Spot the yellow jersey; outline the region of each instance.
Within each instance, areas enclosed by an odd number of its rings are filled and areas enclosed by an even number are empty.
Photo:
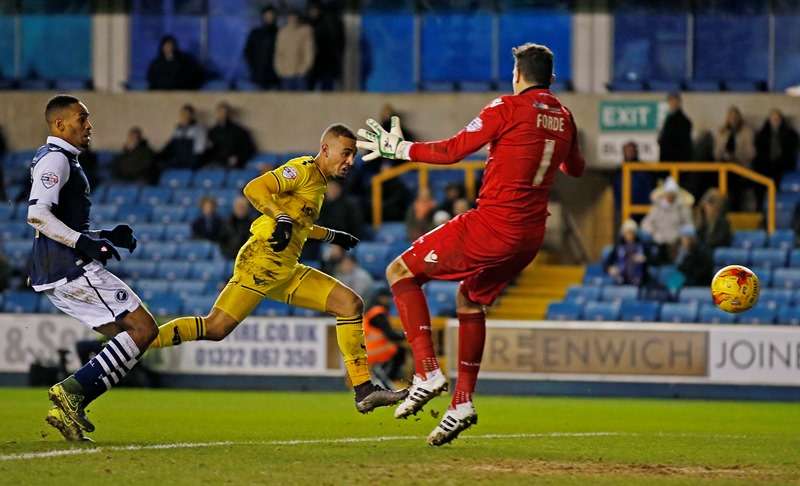
[[[294,221],[291,241],[286,249],[281,252],[280,256],[282,260],[297,260],[311,230],[319,215],[324,199],[327,187],[327,180],[315,163],[312,156],[302,156],[290,160],[283,165],[269,172],[277,183],[279,193],[272,195],[276,205]],[[262,215],[253,222],[250,230],[254,237],[268,239],[274,231],[275,221],[272,216]]]

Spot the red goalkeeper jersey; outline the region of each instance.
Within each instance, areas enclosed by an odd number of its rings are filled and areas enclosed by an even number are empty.
[[[463,129],[447,140],[415,143],[410,148],[410,160],[440,164],[451,164],[459,161],[489,143],[489,153],[478,198],[478,212],[489,213],[497,224],[506,227],[542,225],[546,219],[549,190],[553,183],[557,168],[569,175],[577,177],[583,173],[585,162],[577,143],[577,130],[572,114],[548,89],[531,87],[516,95],[503,96],[492,101]]]

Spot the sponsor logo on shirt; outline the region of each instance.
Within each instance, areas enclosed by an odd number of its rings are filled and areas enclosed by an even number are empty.
[[[52,172],[47,172],[41,175],[41,181],[45,188],[49,189],[55,186],[59,181],[58,175]]]
[[[295,168],[288,166],[283,168],[282,172],[282,176],[286,179],[295,179],[298,175],[298,174]]]
[[[425,262],[434,264],[438,262],[438,256],[435,251],[436,250],[431,250],[423,259]]]
[[[480,131],[483,127],[483,123],[481,118],[479,117],[475,117],[466,127],[466,131],[469,132],[476,132]]]

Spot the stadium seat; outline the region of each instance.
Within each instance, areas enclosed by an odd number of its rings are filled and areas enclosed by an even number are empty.
[[[580,304],[590,301],[595,301],[600,300],[600,296],[602,287],[598,286],[575,286],[573,285],[568,288],[564,301]]]
[[[800,268],[778,268],[773,272],[772,281],[772,286],[778,288],[782,288],[795,289],[800,288]]]
[[[765,246],[767,239],[767,235],[765,231],[761,230],[740,231],[735,231],[732,246],[736,248],[743,248],[747,249],[754,248],[759,248]]]
[[[458,83],[458,87],[459,91],[466,92],[474,92],[485,93],[489,92],[493,90],[493,83],[486,81],[462,81]]]
[[[794,248],[796,239],[794,231],[790,230],[785,229],[781,230],[776,230],[773,234],[769,236],[768,245],[771,248],[777,248],[787,250]]]
[[[166,260],[158,263],[157,274],[160,277],[169,280],[182,280],[187,278],[191,269],[192,263],[183,261],[178,261]]]
[[[192,183],[195,188],[212,189],[222,187],[225,185],[225,181],[227,177],[227,171],[224,169],[213,168],[211,169],[203,169],[195,172]]]
[[[777,309],[773,308],[769,308],[758,304],[757,306],[736,316],[736,322],[742,324],[774,324],[777,317]]]
[[[190,272],[190,278],[195,279],[200,279],[206,281],[220,281],[228,277],[232,273],[233,265],[231,261],[209,261],[204,263],[201,265],[193,265]]]
[[[151,298],[145,300],[145,304],[150,310],[154,314],[158,316],[175,316],[182,313],[182,299],[177,295],[169,293],[157,294]],[[203,315],[211,309],[206,309],[200,312]]]
[[[172,202],[179,205],[187,207],[194,207],[198,205],[201,198],[207,195],[207,190],[203,188],[181,188],[173,190],[172,198]]]
[[[23,79],[19,81],[19,89],[26,91],[45,91],[50,90],[54,87],[50,80],[38,79]]]
[[[0,221],[8,221],[14,219],[14,207],[9,204],[4,202],[0,202]]]
[[[144,186],[139,195],[139,202],[151,206],[156,206],[169,203],[172,192],[171,188],[160,186]]]
[[[421,81],[419,87],[420,91],[433,92],[451,92],[455,91],[455,83],[451,81]]]
[[[653,301],[622,301],[620,308],[620,319],[624,321],[643,322],[652,322],[657,321],[661,303]]]
[[[9,313],[32,313],[36,312],[38,307],[39,295],[32,291],[11,291],[5,293],[3,305],[3,311]]]
[[[37,312],[47,314],[57,314],[62,313],[50,300],[46,294],[40,293],[39,296],[39,300],[37,306]]]
[[[142,252],[142,258],[143,258],[153,261],[168,260],[174,258],[177,252],[177,244],[170,242],[153,242],[147,245],[143,245]]]
[[[23,203],[14,206],[14,213],[12,219],[19,221],[24,221],[27,219],[28,205],[29,204]]]
[[[172,205],[163,205],[154,207],[152,212],[151,219],[154,223],[156,222],[168,225],[184,222],[187,212],[186,208],[182,206]]]
[[[170,287],[170,281],[159,279],[151,279],[140,279],[136,280],[133,286],[142,299],[148,301],[154,297],[161,294],[167,293]]]
[[[563,302],[554,302],[549,304],[547,309],[546,318],[548,320],[564,321],[579,320],[582,315],[582,304],[571,301],[565,301]]]
[[[201,89],[203,91],[230,91],[232,87],[230,82],[226,80],[218,79],[207,80],[202,86]]]
[[[188,169],[168,169],[160,177],[160,185],[174,189],[183,188],[189,188],[193,175],[192,171]]]
[[[720,91],[720,85],[719,81],[705,80],[687,80],[685,84],[688,91],[707,91],[711,92]]]
[[[761,288],[758,303],[757,305],[775,309],[780,308],[781,306],[790,304],[793,299],[793,291],[790,289],[766,288]]]
[[[789,259],[789,266],[792,267],[800,267],[800,249],[795,249],[791,251]]]
[[[695,303],[673,303],[667,302],[662,305],[659,320],[665,322],[679,322],[690,323],[697,322],[699,306]]]
[[[755,248],[751,251],[750,258],[751,264],[755,267],[766,267],[777,268],[786,266],[788,258],[788,251],[784,249],[774,248]]]
[[[16,240],[9,240],[3,241],[1,247],[3,252],[8,258],[9,262],[26,262],[31,251],[33,243],[31,239],[18,239]]]
[[[764,81],[744,80],[725,80],[722,85],[726,91],[737,92],[752,92],[765,91],[766,84]]]
[[[798,192],[779,192],[776,197],[776,211],[788,211],[792,214],[798,202],[800,202],[800,191]]]
[[[759,279],[760,283],[760,287],[763,288],[771,286],[772,282],[773,269],[771,267],[751,266],[750,268],[756,275]]]
[[[262,88],[257,84],[251,81],[242,79],[238,79],[235,83],[235,89],[238,91],[243,91],[247,92],[260,91]]]
[[[594,263],[586,266],[585,272],[582,281],[583,285],[596,286],[600,286],[608,284],[613,284],[613,280],[604,270],[601,263]]]
[[[639,288],[633,285],[608,285],[601,288],[601,300],[608,302],[621,302],[624,300],[635,300],[638,298]]]
[[[716,324],[730,324],[734,323],[736,318],[734,314],[723,311],[712,304],[703,304],[700,310],[699,320],[703,323]]]
[[[591,301],[584,304],[582,319],[590,321],[614,321],[619,319],[620,313],[620,302],[603,302]]]
[[[285,303],[276,301],[269,299],[263,299],[253,312],[253,315],[258,316],[268,316],[272,317],[283,316],[289,316],[291,313],[291,307]]]
[[[309,318],[318,317],[322,315],[320,313],[310,309],[299,307],[290,307],[291,315],[298,317],[305,317]]]
[[[455,307],[456,295],[459,283],[446,281],[431,281],[425,285],[424,290],[432,312],[437,315],[448,315],[455,312]],[[434,306],[437,312],[433,312]]]
[[[607,84],[608,90],[614,92],[639,92],[645,90],[645,84],[641,81],[617,80],[613,80]]]
[[[180,280],[171,282],[169,287],[172,292],[181,296],[192,295],[201,295],[205,293],[208,287],[207,282],[199,280]]]
[[[180,249],[180,257],[189,261],[195,261],[199,260],[201,261],[210,259],[214,253],[214,249],[218,247],[213,242],[202,240],[190,240],[181,244]]]
[[[685,287],[680,290],[678,299],[680,302],[689,303],[693,302],[700,304],[712,302],[710,287],[698,286],[696,287]]]
[[[191,239],[192,235],[192,230],[190,224],[172,224],[167,227],[165,234],[170,238],[168,239],[178,242],[182,242]]]
[[[115,204],[121,207],[126,206],[132,206],[136,203],[140,189],[140,187],[136,185],[122,184],[115,184],[109,186],[106,188],[103,200],[104,204]]]
[[[151,207],[146,205],[132,204],[123,204],[119,209],[116,216],[117,221],[126,223],[132,225],[139,223],[147,223],[150,219],[151,211]]]
[[[389,262],[388,248],[384,243],[366,242],[361,242],[355,249],[355,254],[358,261],[362,267],[370,273],[373,277],[380,278],[384,276],[386,266]]]
[[[134,232],[135,236],[139,241],[144,243],[161,241],[164,237],[166,227],[159,223],[147,223],[145,224],[137,224],[134,228]]]
[[[120,264],[120,276],[126,276],[132,279],[138,279],[155,278],[157,267],[155,262],[146,260],[126,260]]]
[[[715,265],[722,266],[735,264],[738,265],[747,265],[749,262],[749,255],[750,251],[748,249],[738,248],[722,247],[720,248],[715,248],[713,256]]]
[[[683,85],[682,81],[678,80],[670,80],[652,79],[647,81],[647,85],[651,91],[672,92],[683,91]]]
[[[24,239],[33,238],[34,234],[33,228],[26,221],[3,221],[0,225],[0,241],[5,241],[19,239]]]
[[[90,213],[92,221],[99,223],[103,223],[116,222],[117,220],[118,206],[114,204],[99,204],[91,206]]]
[[[260,171],[256,169],[241,169],[239,170],[234,170],[229,172],[226,181],[226,186],[235,189],[240,190],[250,181],[260,175]]]
[[[399,241],[407,242],[407,227],[405,223],[401,222],[387,222],[382,224],[380,228],[376,231],[375,236],[376,241],[377,241],[389,244]]]
[[[800,325],[800,307],[787,305],[784,305],[779,308],[776,320],[776,324],[789,325]]]
[[[789,192],[792,193],[800,193],[800,171],[795,171],[784,174],[781,180],[780,187],[780,191],[783,193]]]
[[[246,165],[247,169],[261,170],[261,166],[265,165],[270,166],[275,166],[279,163],[278,154],[269,152],[264,152],[255,155]]]
[[[127,90],[132,91],[146,91],[149,89],[149,85],[148,81],[139,79],[132,79],[125,82],[125,86]]]
[[[90,89],[92,84],[90,80],[84,79],[56,79],[54,82],[54,89],[58,91],[64,92],[75,91],[80,91]]]
[[[183,303],[183,312],[190,315],[206,315],[211,309],[216,299],[216,295],[212,294],[203,294],[205,295],[186,296],[181,299]],[[268,299],[265,299],[261,302],[268,301]]]

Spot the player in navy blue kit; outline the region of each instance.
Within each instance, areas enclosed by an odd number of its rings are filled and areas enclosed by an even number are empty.
[[[57,308],[110,339],[100,353],[72,375],[49,389],[49,398],[53,403],[46,420],[68,440],[89,440],[84,434],[95,429],[85,414],[85,407],[124,377],[137,363],[141,355],[159,332],[153,316],[142,306],[139,297],[123,282],[103,267],[110,258],[120,259],[116,247],[133,251],[136,247],[136,240],[129,225],[119,225],[111,230],[89,231],[90,187],[79,161],[79,154],[90,146],[92,128],[87,107],[74,96],[58,95],[48,102],[45,113],[50,135],[46,144],[38,149],[31,163],[31,188],[27,221],[36,231],[33,245],[30,281],[35,291],[44,293]]]

